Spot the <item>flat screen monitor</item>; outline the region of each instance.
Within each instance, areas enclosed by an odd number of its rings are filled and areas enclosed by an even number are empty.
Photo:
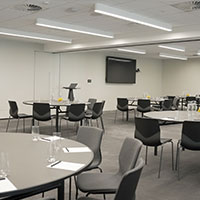
[[[113,57],[106,57],[106,83],[135,83],[136,81],[136,60],[132,59],[121,58]]]

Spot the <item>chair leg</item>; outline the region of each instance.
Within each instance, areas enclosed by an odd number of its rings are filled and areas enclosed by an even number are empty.
[[[18,132],[19,119],[19,117],[17,121],[16,132]]]
[[[72,181],[70,176],[69,181],[69,200],[71,200],[71,181]]]
[[[106,200],[106,195],[104,193],[103,196],[104,200]]]
[[[161,150],[160,159],[159,167],[158,178],[160,178],[160,175],[162,162],[163,148],[163,146],[161,146]]]
[[[98,129],[99,127],[98,118],[97,120],[96,118],[96,122]]]
[[[53,123],[52,122],[52,118],[51,121],[51,135],[53,133],[52,128]]]
[[[25,132],[25,117],[23,120],[23,132]]]
[[[147,165],[147,161],[148,151],[148,146],[146,146],[145,161],[146,166]]]
[[[117,115],[117,109],[115,112],[115,116],[114,123],[116,123]]]
[[[6,133],[8,130],[8,129],[10,122],[11,117],[9,115],[8,123],[7,121]]]
[[[105,129],[102,116],[100,116],[101,126],[102,124],[102,128],[105,132]]]
[[[99,169],[100,173],[102,173],[104,171],[99,167],[96,168]]]
[[[172,157],[172,170],[174,170],[174,154],[173,141],[171,141],[171,145]]]

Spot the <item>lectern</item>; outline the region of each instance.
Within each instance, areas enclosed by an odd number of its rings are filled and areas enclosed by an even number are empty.
[[[71,83],[69,87],[63,87],[64,89],[68,89],[69,90],[68,94],[68,98],[70,101],[74,101],[74,95],[73,90],[75,89],[79,89],[75,87],[79,84],[77,83]]]

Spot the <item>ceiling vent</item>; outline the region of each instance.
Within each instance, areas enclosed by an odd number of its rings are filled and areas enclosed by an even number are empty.
[[[34,4],[23,4],[15,6],[16,9],[22,11],[29,11],[34,12],[42,10],[42,7],[38,5]]]
[[[200,9],[200,1],[187,1],[189,2],[184,2],[173,4],[170,5],[174,7],[185,12],[190,12]]]

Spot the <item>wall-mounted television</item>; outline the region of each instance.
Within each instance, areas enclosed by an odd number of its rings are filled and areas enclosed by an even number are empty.
[[[136,60],[132,59],[122,58],[106,56],[106,83],[136,83]]]

